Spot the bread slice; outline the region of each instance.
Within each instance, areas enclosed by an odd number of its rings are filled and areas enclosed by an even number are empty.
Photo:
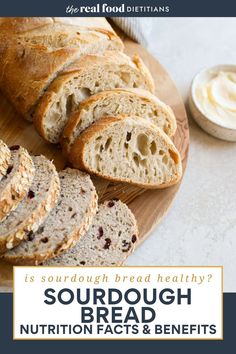
[[[28,152],[23,148],[17,145],[10,148],[11,152],[11,158],[6,173],[0,182],[0,221],[2,221],[10,212],[14,210],[27,194],[29,190],[31,184],[34,177],[35,171],[34,164]]]
[[[68,121],[61,138],[61,143],[65,152],[69,153],[70,147],[81,133],[89,126],[99,119],[105,116],[116,116],[121,114],[134,115],[145,118],[155,125],[163,130],[170,137],[174,135],[177,127],[176,120],[172,109],[148,91],[140,89],[116,89],[98,93],[85,100],[79,105],[79,109],[74,112]]]
[[[18,245],[22,241],[25,236],[30,237],[39,227],[44,221],[56,203],[59,195],[60,185],[58,174],[52,162],[51,162],[43,156],[35,156],[33,160],[36,172],[30,189],[27,195],[14,211],[10,213],[8,217],[0,224],[0,254]]]
[[[119,87],[137,87],[146,89],[153,92],[154,88],[154,84],[150,74],[140,58],[136,55],[132,60],[122,52],[109,51],[102,55],[91,55],[85,56],[76,62],[61,74],[57,78],[48,89],[41,101],[35,113],[34,123],[38,131],[43,138],[52,143],[58,143],[61,135],[70,115],[78,106],[81,101],[98,92]]]
[[[8,166],[9,166],[10,159],[11,157],[11,153],[9,149],[5,143],[1,140],[0,141],[0,181],[5,174],[6,174]]]
[[[0,87],[2,91],[8,98],[22,116],[28,119],[32,119],[32,114],[39,99],[52,81],[56,76],[75,60],[85,54],[102,53],[107,50],[123,50],[123,44],[104,17],[100,21],[91,19],[86,22],[85,19],[77,18],[72,21],[64,18],[44,18],[40,17],[30,18],[25,17],[23,18],[2,18],[0,24],[0,64],[1,68],[0,83]]]
[[[119,116],[115,117],[106,117],[99,120],[82,133],[70,150],[69,159],[74,166],[88,171],[92,173],[110,180],[131,183],[144,188],[165,188],[178,182],[181,178],[182,172],[181,158],[176,148],[168,136],[161,130],[143,118],[130,116]]]
[[[123,202],[110,200],[99,206],[98,212],[94,218],[91,227],[85,236],[77,242],[75,246],[61,255],[53,259],[47,261],[44,265],[49,266],[121,266],[133,250],[138,239],[138,230],[136,221],[134,216],[128,207]]]
[[[89,175],[77,170],[68,168],[59,173],[61,188],[61,192],[57,206],[51,212],[43,225],[34,233],[28,234],[25,241],[23,241],[16,247],[6,252],[2,257],[7,261],[14,264],[25,265],[37,265],[49,258],[54,257],[74,245],[76,241],[86,233],[97,210],[97,195]]]

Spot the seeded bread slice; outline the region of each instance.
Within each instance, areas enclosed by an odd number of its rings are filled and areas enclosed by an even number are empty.
[[[89,175],[74,169],[66,169],[59,173],[61,188],[61,192],[57,206],[51,212],[43,225],[38,228],[37,232],[28,234],[26,240],[21,242],[18,246],[7,252],[2,257],[10,263],[22,265],[37,265],[49,258],[55,257],[67,249],[73,246],[79,238],[83,236],[88,230],[94,216],[97,210],[97,195]]]
[[[71,145],[75,142],[76,138],[89,126],[99,119],[105,116],[116,116],[121,114],[134,115],[145,118],[155,125],[159,127],[170,137],[174,135],[177,127],[176,120],[172,109],[148,91],[140,89],[115,89],[98,93],[85,100],[79,105],[79,109],[74,112],[68,121],[61,138],[61,143],[65,152],[68,153]]]
[[[57,78],[50,86],[41,101],[35,113],[34,123],[38,131],[43,138],[52,143],[58,143],[61,135],[70,115],[78,106],[81,101],[98,92],[115,88],[130,87],[136,87],[146,89],[152,92],[154,91],[154,84],[150,73],[140,58],[136,56],[132,59],[123,53],[118,51],[108,51],[103,55],[87,55],[82,57],[61,74]]]
[[[99,206],[98,212],[94,218],[92,225],[86,235],[82,239],[77,242],[75,246],[61,255],[53,259],[47,261],[44,265],[51,266],[121,266],[125,261],[129,255],[134,249],[137,240],[138,230],[136,221],[134,216],[128,207],[123,203],[119,201],[108,201]]]
[[[31,157],[25,149],[19,146],[14,146],[10,148],[11,152],[11,156],[8,168],[6,173],[0,182],[0,221],[2,221],[10,212],[14,210],[27,194],[31,184],[34,177],[35,171],[34,164]]]
[[[70,150],[69,159],[74,166],[107,179],[134,184],[144,188],[165,188],[178,182],[181,178],[182,172],[181,158],[176,148],[171,140],[163,131],[144,119],[139,117],[123,116],[106,117],[99,120],[92,125],[80,135]]]
[[[23,239],[26,236],[30,237],[31,234],[36,231],[46,218],[56,203],[59,195],[60,185],[58,174],[52,162],[51,162],[43,156],[32,157],[36,169],[35,176],[29,191],[27,195],[14,211],[10,213],[8,217],[0,224],[0,254],[18,245]]]
[[[11,153],[9,149],[5,143],[1,140],[0,141],[0,181],[5,174],[6,174],[8,166],[10,161]]]

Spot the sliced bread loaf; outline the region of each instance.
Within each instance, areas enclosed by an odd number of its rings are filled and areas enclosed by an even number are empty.
[[[0,18],[0,65],[1,69],[0,82],[1,91],[5,94],[22,116],[29,119],[39,99],[52,81],[66,67],[83,55],[94,53],[103,53],[106,49],[123,50],[123,45],[121,41],[108,23],[105,18],[99,20],[93,19],[86,21],[86,19],[79,17],[73,19],[63,18],[46,18],[38,17],[34,18],[26,17],[21,18]]]
[[[99,176],[116,181],[126,182],[134,184],[144,188],[162,188],[167,187],[176,183],[180,180],[182,173],[182,166],[180,156],[176,148],[170,139],[163,131],[144,119],[139,117],[123,116],[106,117],[99,120],[92,125],[80,135],[70,150],[69,159],[74,166],[88,171]]]
[[[35,113],[34,123],[38,131],[42,136],[46,140],[53,143],[58,143],[59,139],[71,113],[76,109],[81,101],[98,92],[114,88],[131,87],[143,88],[153,92],[154,90],[154,83],[148,70],[138,56],[135,56],[132,61],[128,56],[121,52],[117,51],[108,51],[103,55],[88,55],[83,57],[72,65],[54,80],[43,97]]]
[[[133,251],[137,240],[138,234],[137,224],[134,216],[128,207],[123,202],[110,200],[99,206],[98,212],[94,218],[91,227],[85,236],[77,242],[75,246],[56,258],[47,261],[44,265],[51,266],[121,266],[127,258],[129,254]]]
[[[0,254],[18,245],[22,241],[25,236],[29,238],[39,227],[44,221],[47,216],[56,203],[59,195],[60,185],[58,174],[52,162],[51,162],[43,156],[33,157],[35,169],[35,175],[29,191],[27,195],[14,211],[10,213],[8,217],[0,224]]]
[[[86,233],[97,210],[97,195],[89,175],[77,170],[68,168],[59,173],[61,188],[61,192],[57,206],[51,212],[43,225],[34,233],[28,233],[26,240],[21,242],[18,246],[6,252],[3,256],[5,260],[14,264],[25,265],[37,265],[49,258],[54,257],[75,244],[76,241]]]
[[[0,182],[0,221],[2,221],[10,212],[14,210],[27,194],[29,190],[31,184],[34,177],[35,171],[34,164],[31,157],[25,149],[17,145],[10,148],[11,152],[11,156],[9,164],[6,173],[3,177]]]
[[[64,151],[68,153],[70,147],[81,133],[89,126],[99,119],[105,116],[116,116],[122,114],[139,116],[145,118],[155,125],[161,128],[168,136],[173,136],[177,127],[176,120],[172,109],[148,91],[139,89],[133,89],[116,89],[98,93],[85,100],[79,105],[79,109],[74,112],[68,121],[61,138],[61,142]]]
[[[0,141],[0,181],[5,174],[6,174],[8,166],[10,161],[11,153],[9,149],[5,143],[1,140]]]

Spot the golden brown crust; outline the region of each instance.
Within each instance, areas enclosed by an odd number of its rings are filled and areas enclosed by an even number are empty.
[[[152,76],[150,72],[147,68],[146,66],[140,57],[137,54],[132,57],[133,61],[137,67],[143,74],[147,79],[148,85],[149,83],[149,91],[152,93],[156,92],[155,91],[155,84]]]
[[[109,45],[114,42],[114,48],[123,50],[123,44],[119,38],[112,29],[105,19],[94,20],[94,26],[87,26],[84,19],[67,21],[66,19],[44,18],[0,18],[0,63],[1,67],[0,82],[0,88],[13,104],[16,108],[25,118],[30,119],[30,115],[40,97],[51,81],[56,77],[57,73],[61,71],[78,57],[85,52],[102,51],[102,43]],[[93,23],[91,18],[87,23]],[[96,46],[98,41],[101,45]]]
[[[9,35],[10,34],[17,34],[33,30],[34,29],[39,28],[43,26],[48,25],[53,23],[53,19],[50,17],[0,17],[0,31],[1,33],[5,32]]]
[[[20,147],[19,150],[19,154],[18,165],[17,169],[11,179],[7,184],[4,189],[0,191],[0,221],[4,219],[8,215],[10,211],[14,210],[20,202],[26,195],[32,182],[34,175],[35,171],[33,162],[29,154],[24,148]]]
[[[2,68],[0,78],[0,87],[3,92],[13,104],[19,113],[26,119],[30,119],[30,114],[45,88],[58,71],[62,70],[65,65],[69,65],[73,59],[77,57],[79,50],[74,48],[65,49],[61,49],[51,52],[41,45],[29,45],[13,42],[7,43],[5,49],[1,43],[0,46],[0,63]]]
[[[110,177],[96,171],[91,170],[89,166],[85,163],[84,159],[84,155],[86,146],[92,137],[93,138],[97,133],[101,134],[110,124],[119,122],[121,122],[128,117],[124,115],[123,116],[111,117],[105,117],[99,120],[92,125],[88,128],[77,138],[70,151],[68,158],[71,163],[74,167],[102,177],[108,180],[120,182],[124,182],[128,183],[147,189],[161,189],[169,187],[178,183],[181,179],[182,175],[181,158],[179,153],[167,135],[158,128],[154,126],[158,133],[162,138],[166,140],[176,160],[175,162],[179,164],[179,168],[178,175],[172,182],[159,185],[150,183],[148,184],[137,183],[130,179],[125,179]],[[137,116],[136,119],[140,119]]]

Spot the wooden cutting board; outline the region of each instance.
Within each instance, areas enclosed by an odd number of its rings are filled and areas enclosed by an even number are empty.
[[[181,183],[164,190],[152,190],[148,191],[122,183],[113,183],[97,178],[93,178],[96,187],[98,192],[100,201],[113,198],[118,198],[127,203],[137,218],[140,234],[140,243],[144,241],[166,213],[168,211]],[[138,53],[149,68],[154,78],[156,86],[156,93],[159,98],[171,106],[176,116],[178,125],[177,131],[174,137],[174,142],[180,152],[184,171],[186,167],[189,143],[189,133],[187,116],[183,102],[172,80],[168,74],[158,61],[153,57],[140,45],[126,38],[124,38],[126,52],[129,56]],[[42,154],[53,160],[59,170],[65,166],[66,162],[62,155],[59,147],[45,142],[36,132],[33,125],[19,117],[9,102],[4,97],[0,95],[0,138],[9,145],[19,144],[25,147],[33,154]],[[0,291],[7,290],[11,286],[12,278],[12,267],[0,261]]]

